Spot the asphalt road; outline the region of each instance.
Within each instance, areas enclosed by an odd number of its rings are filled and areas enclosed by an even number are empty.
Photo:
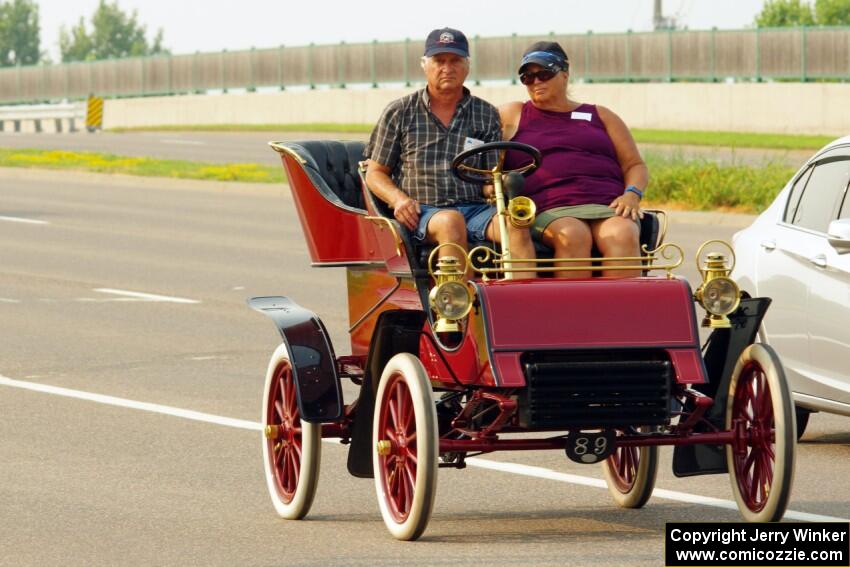
[[[92,134],[86,132],[55,134],[27,134],[6,132],[0,134],[0,147],[58,149],[81,151],[107,152],[120,155],[154,157],[158,158],[229,163],[259,163],[273,165],[278,164],[278,156],[265,145],[271,140],[284,141],[315,139],[368,140],[368,134],[341,134],[306,132],[131,132],[124,133],[100,132]],[[643,144],[640,151],[680,156],[686,159],[709,159],[724,163],[741,163],[761,165],[768,161],[784,163],[792,167],[799,167],[814,151],[716,148],[701,146],[682,146]]]
[[[322,315],[339,355],[347,351],[345,287],[343,269],[311,269],[287,187],[213,184],[0,169],[0,561],[0,565],[317,565],[661,565],[665,521],[739,521],[738,513],[711,501],[685,502],[685,494],[719,499],[731,506],[727,475],[677,479],[670,474],[670,449],[663,449],[658,488],[673,491],[653,498],[643,510],[619,510],[599,484],[601,469],[569,462],[560,451],[489,455],[463,471],[440,469],[437,501],[430,526],[419,543],[396,543],[382,525],[372,481],[350,477],[345,470],[346,448],[325,442],[317,500],[306,522],[281,521],[274,515],[263,480],[258,423],[265,366],[278,341],[273,324],[244,305],[247,296],[285,294]],[[850,423],[846,418],[815,414],[801,446],[790,516],[802,513],[850,519],[850,488],[844,481],[850,449]],[[705,238],[729,238],[740,218],[680,215],[689,222],[673,224],[668,240],[684,244],[689,265],[697,244]],[[490,469],[510,462],[535,467],[512,472]],[[543,469],[577,476],[552,478]],[[682,272],[696,281],[691,267]]]

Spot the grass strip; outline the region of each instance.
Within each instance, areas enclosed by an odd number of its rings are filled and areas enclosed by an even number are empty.
[[[765,209],[795,172],[794,168],[781,163],[768,162],[760,166],[719,164],[705,159],[687,160],[679,156],[670,156],[649,152],[645,156],[650,172],[651,180],[647,195],[647,203],[692,210],[757,213]],[[285,182],[283,168],[247,163],[220,164],[123,156],[96,153],[24,149],[0,149],[0,166],[57,169],[190,179],[263,183]]]
[[[818,150],[836,137],[831,136],[728,132],[663,130],[651,129],[633,129],[632,133],[638,143],[655,144],[708,146],[718,147],[799,150]],[[367,134],[371,132],[373,124],[335,123],[303,123],[301,124],[214,124],[181,126],[169,125],[146,127],[109,129],[113,132],[178,131],[193,132],[274,132],[351,133]]]
[[[71,170],[143,176],[205,180],[268,183],[284,182],[283,168],[249,163],[213,163],[158,159],[143,157],[133,157],[91,152],[75,152],[60,150],[15,149],[0,148],[0,166],[49,169]]]
[[[836,138],[834,136],[798,135],[728,132],[690,131],[658,130],[648,129],[635,129],[631,132],[638,143],[680,145],[692,145],[739,148],[752,148],[798,150],[814,150],[819,149]]]
[[[277,132],[333,133],[370,133],[375,125],[371,124],[338,123],[302,123],[298,124],[223,124],[179,125],[167,125],[144,127],[112,128],[107,131],[121,133],[128,132]]]
[[[647,203],[656,203],[700,211],[722,211],[746,213],[759,213],[768,207],[778,193],[797,170],[783,163],[768,162],[760,166],[719,164],[706,159],[686,160],[680,157],[664,156],[649,152],[644,156],[650,172],[650,183],[647,194]]]

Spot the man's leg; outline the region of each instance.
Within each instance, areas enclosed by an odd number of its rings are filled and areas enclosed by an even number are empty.
[[[619,216],[615,216],[602,220],[594,221],[591,227],[594,241],[604,257],[635,257],[640,255],[639,244],[639,226],[633,219]],[[621,270],[603,270],[602,275],[606,277],[622,278],[639,276],[641,271]],[[618,262],[605,262],[604,266],[625,265],[634,265],[635,262],[622,261]]]
[[[593,241],[590,226],[582,220],[571,217],[560,217],[548,224],[543,233],[543,242],[553,248],[554,258],[590,258]],[[588,278],[592,276],[592,272],[588,270],[573,271],[569,270],[555,271],[555,278]],[[558,263],[555,267],[570,267],[570,263]]]
[[[454,243],[460,245],[464,250],[468,249],[466,225],[463,215],[457,209],[442,209],[433,214],[427,224],[426,231],[426,240],[434,244],[438,245],[446,243]],[[448,256],[457,256],[459,251],[449,248],[444,248],[439,251],[439,257]]]

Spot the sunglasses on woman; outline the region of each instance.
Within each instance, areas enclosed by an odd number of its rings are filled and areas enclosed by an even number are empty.
[[[519,75],[520,81],[522,84],[528,86],[534,84],[536,78],[541,82],[545,82],[551,80],[559,71],[544,69],[534,72],[524,72]]]

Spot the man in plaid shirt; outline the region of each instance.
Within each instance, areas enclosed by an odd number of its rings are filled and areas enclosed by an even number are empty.
[[[366,180],[369,188],[393,209],[395,218],[410,230],[416,240],[439,244],[454,242],[466,248],[469,241],[500,240],[498,224],[493,222],[495,207],[486,203],[481,186],[459,180],[451,172],[451,160],[461,151],[482,143],[502,140],[499,113],[491,104],[471,95],[463,85],[469,71],[468,41],[462,32],[449,28],[431,31],[427,39],[421,64],[427,80],[427,87],[390,103],[383,113],[371,135],[364,155],[369,159]],[[529,230],[513,228],[508,222],[511,253],[518,258],[534,258],[534,250]],[[493,164],[479,163],[476,167],[489,167]]]

